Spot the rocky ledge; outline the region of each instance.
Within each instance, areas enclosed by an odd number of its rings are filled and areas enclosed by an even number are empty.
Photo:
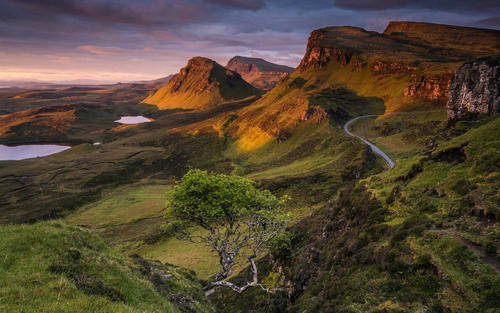
[[[466,63],[457,70],[451,81],[448,93],[447,111],[449,119],[457,119],[466,114],[489,115],[494,115],[500,113],[500,56],[493,56],[495,57],[481,58],[472,62]]]

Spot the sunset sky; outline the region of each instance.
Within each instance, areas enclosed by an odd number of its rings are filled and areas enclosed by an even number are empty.
[[[0,80],[34,80],[58,82],[73,81],[123,82],[158,78],[178,71],[190,57],[198,55],[209,57],[223,64],[234,55],[261,57],[273,62],[294,66],[298,64],[304,52],[308,35],[314,29],[326,26],[345,25],[359,26],[369,30],[382,31],[390,20],[408,20],[500,29],[500,6],[498,0],[444,0],[440,1],[430,0],[312,0],[308,1],[298,0],[142,0],[0,0]]]

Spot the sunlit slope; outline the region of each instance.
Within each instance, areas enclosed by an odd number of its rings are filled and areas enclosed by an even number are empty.
[[[394,21],[389,23],[384,32],[387,35],[403,37],[410,37],[414,40],[421,39],[434,47],[440,47],[444,49],[452,49],[467,55],[472,54],[483,55],[498,54],[500,47],[500,35],[498,30],[467,27],[451,25],[403,21]]]
[[[205,109],[210,108],[227,101],[246,98],[252,96],[258,95],[259,91],[242,79],[240,75],[219,65],[214,61],[200,57],[195,57],[190,60],[186,66],[165,85],[143,100],[144,103],[156,105],[159,109],[171,109],[175,108],[190,109]]]
[[[286,140],[290,131],[306,120],[315,119],[319,121],[328,118],[341,124],[351,117],[364,114],[375,114],[388,113],[399,111],[432,110],[443,108],[447,100],[449,83],[454,72],[461,64],[476,57],[500,52],[498,45],[500,31],[462,28],[450,26],[434,25],[438,31],[446,28],[446,36],[453,38],[467,38],[472,32],[483,48],[473,47],[463,47],[457,50],[453,44],[447,45],[436,36],[426,39],[398,32],[383,34],[354,27],[329,27],[313,31],[309,39],[305,55],[299,67],[293,73],[255,103],[221,119],[203,122],[193,128],[197,131],[214,131],[229,134],[237,140],[239,151],[252,151],[273,139]],[[432,29],[432,24],[423,24],[424,29]]]

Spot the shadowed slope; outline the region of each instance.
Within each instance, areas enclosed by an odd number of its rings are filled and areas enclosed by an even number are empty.
[[[161,109],[171,109],[175,108],[190,109],[205,109],[213,107],[223,102],[230,100],[242,99],[259,94],[259,91],[243,80],[239,74],[225,68],[213,61],[206,58],[196,57],[190,60],[186,66],[165,85],[157,90],[145,99],[142,103],[152,104]]]
[[[272,63],[260,58],[254,58],[238,56],[234,56],[225,67],[238,73],[242,76],[243,80],[244,79],[255,87],[264,90],[269,90],[275,87],[277,83],[294,71],[294,68],[282,65]]]

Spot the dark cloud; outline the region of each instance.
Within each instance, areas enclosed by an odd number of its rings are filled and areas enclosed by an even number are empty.
[[[500,26],[500,16],[494,16],[496,17],[491,17],[483,19],[478,21],[477,24],[483,26],[488,26],[492,27],[496,26]]]
[[[0,0],[0,78],[6,66],[14,74],[13,64],[20,68],[19,73],[40,67],[40,72],[68,71],[73,65],[75,71],[103,71],[158,76],[175,72],[193,55],[203,55],[223,62],[235,55],[257,56],[292,66],[296,66],[304,52],[308,36],[312,30],[327,26],[353,25],[371,30],[382,31],[390,20],[410,20],[469,26],[499,28],[498,0],[454,0],[309,0],[65,0]]]
[[[265,6],[264,2],[261,0],[203,0],[203,2],[229,7],[248,10],[253,10],[255,11],[261,9]]]
[[[158,1],[152,0],[136,1],[126,0],[110,0],[106,1],[94,0],[81,1],[79,0],[46,0],[42,1],[36,0],[6,0],[6,10],[13,12],[14,10],[25,12],[26,15],[31,14],[36,14],[36,18],[43,18],[44,14],[50,14],[52,18],[56,18],[60,16],[70,16],[80,19],[105,23],[115,23],[150,26],[155,25],[197,21],[202,22],[208,20],[210,15],[217,12],[212,12],[204,7],[202,3],[198,3],[180,0]],[[0,9],[4,9],[0,3]]]
[[[335,6],[341,8],[353,10],[380,10],[404,8],[420,8],[431,9],[455,12],[486,12],[489,10],[500,11],[500,2],[497,0],[359,0],[355,1],[351,0],[335,0]]]

